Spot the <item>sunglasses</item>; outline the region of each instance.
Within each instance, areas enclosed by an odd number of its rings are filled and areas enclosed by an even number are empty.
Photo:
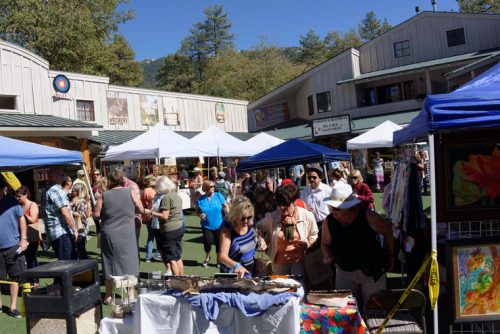
[[[308,179],[311,180],[315,180],[319,177],[315,176],[308,176]]]
[[[338,212],[342,210],[343,209],[335,208],[330,206],[329,208],[331,212]]]
[[[94,173],[93,176],[99,176],[102,174],[98,173]]]
[[[209,189],[214,188],[216,187],[213,185],[209,187]]]
[[[250,221],[253,219],[253,216],[248,216],[246,217],[241,217],[240,220],[241,222]]]
[[[359,178],[357,177],[353,176],[355,177],[350,177],[350,179],[354,180]]]

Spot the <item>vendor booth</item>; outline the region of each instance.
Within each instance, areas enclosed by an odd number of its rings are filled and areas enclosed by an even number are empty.
[[[388,120],[387,120],[374,128],[358,136],[347,141],[347,149],[351,150],[354,149],[378,148],[383,147],[393,147],[393,132],[402,129],[403,127]]]
[[[262,132],[255,136],[245,141],[246,148],[249,152],[253,152],[253,154],[257,154],[263,151],[280,144],[284,142],[283,140]]]
[[[492,333],[500,330],[498,322],[500,311],[498,305],[500,286],[500,257],[500,247],[498,242],[500,234],[500,181],[498,172],[500,168],[500,63],[451,93],[428,96],[420,113],[408,127],[394,133],[394,144],[410,142],[425,134],[429,136],[431,172],[431,215],[432,249],[434,253],[440,245],[447,250],[445,259],[447,270],[447,299],[440,298],[440,303],[449,306],[440,310],[438,327],[438,308],[434,309],[434,332],[466,333]],[[487,281],[491,283],[482,286]]]

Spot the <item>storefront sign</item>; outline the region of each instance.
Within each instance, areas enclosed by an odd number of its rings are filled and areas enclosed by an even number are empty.
[[[262,128],[280,123],[289,120],[290,118],[288,103],[285,102],[275,104],[261,107],[253,110],[256,128]]]
[[[124,124],[128,123],[128,111],[127,94],[120,92],[107,91],[107,97],[108,119],[110,124]]]
[[[73,100],[73,97],[71,95],[67,93],[55,92],[53,96],[54,98],[58,99]]]
[[[351,126],[350,119],[349,115],[343,115],[341,116],[333,117],[321,119],[314,120],[312,128],[313,130],[313,137],[325,136],[330,135],[346,133],[351,133]]]
[[[148,125],[152,126],[157,124],[159,119],[158,112],[158,101],[157,96],[139,94],[140,103],[140,107],[141,121],[142,125]]]

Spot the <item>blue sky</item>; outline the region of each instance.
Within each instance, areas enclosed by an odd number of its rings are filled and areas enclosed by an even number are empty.
[[[203,9],[216,4],[222,4],[232,24],[231,32],[235,35],[235,42],[238,49],[251,49],[259,40],[259,36],[266,36],[269,41],[281,47],[299,45],[299,38],[311,29],[323,38],[327,32],[334,31],[345,32],[351,28],[355,28],[368,11],[373,10],[379,19],[387,18],[390,24],[394,26],[415,15],[415,5],[426,11],[432,11],[431,0],[301,0],[234,0],[230,1],[194,0],[131,0],[122,7],[135,10],[135,18],[120,26],[120,32],[126,36],[135,52],[138,60],[162,57],[177,50],[181,41],[189,32],[189,28],[195,23],[204,20]],[[459,10],[455,0],[437,0],[437,11]]]

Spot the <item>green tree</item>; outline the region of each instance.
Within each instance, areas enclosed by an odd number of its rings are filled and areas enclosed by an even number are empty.
[[[135,87],[140,86],[143,82],[144,79],[142,66],[139,62],[135,61],[135,52],[129,45],[127,41],[123,35],[116,35],[112,43],[111,43],[104,49],[103,56],[106,61],[101,63],[102,68],[100,72],[106,73],[109,78],[111,83],[119,85]]]
[[[234,35],[229,32],[232,24],[228,19],[228,14],[224,12],[222,5],[216,5],[203,10],[206,17],[205,21],[201,24],[201,28],[204,32],[206,36],[206,43],[209,55],[216,57],[225,50],[234,48]]]
[[[227,13],[224,13],[222,5],[214,5],[216,6],[206,8],[204,11],[206,18],[203,22],[196,23],[191,27],[189,35],[183,39],[179,52],[187,56],[192,59],[197,75],[197,79],[200,83],[203,79],[203,73],[209,57],[216,57],[223,51],[234,48],[234,37],[229,31],[231,24],[227,17]]]
[[[312,67],[316,65],[322,61],[326,59],[326,53],[327,49],[325,45],[321,39],[313,30],[309,30],[305,36],[300,36],[299,42],[301,46],[300,55],[299,60],[308,67]]]
[[[116,38],[119,24],[123,23],[132,18],[132,12],[117,9],[128,0],[15,0],[0,0],[0,38],[21,46],[39,55],[48,60],[52,69],[100,75],[109,75],[122,81],[129,74],[125,73],[118,75],[114,72],[109,74],[110,66],[103,66],[107,60],[113,59],[113,53],[119,59],[119,52],[127,53],[123,50],[117,51],[118,44],[124,47],[121,39]],[[139,78],[125,81],[138,82],[142,79]],[[124,61],[130,65],[129,57],[124,57]]]
[[[374,11],[371,11],[366,14],[365,18],[361,20],[361,21],[358,25],[358,29],[359,35],[363,41],[368,41],[380,35],[386,31],[392,28],[389,24],[385,18],[382,24],[379,18],[378,20]]]
[[[457,0],[459,7],[460,12],[473,13],[491,13],[500,14],[500,1],[496,0]]]
[[[197,80],[200,81],[203,79],[203,72],[206,65],[209,53],[209,49],[206,35],[200,23],[198,23],[193,25],[190,29],[190,34],[183,39],[181,46],[178,52],[186,56],[191,59],[197,75]]]
[[[274,89],[300,74],[303,70],[303,66],[294,64],[285,57],[280,49],[263,40],[250,51],[239,52],[232,49],[228,50],[216,58],[214,57],[210,59],[206,70],[206,78],[201,85],[199,93],[223,97],[241,99],[252,101]]]
[[[342,35],[339,31],[328,32],[324,39],[324,43],[328,51],[327,54],[328,57],[332,57],[350,48],[355,48],[361,44],[361,40],[360,38],[353,29],[351,29]]]
[[[179,53],[172,55],[167,55],[164,59],[162,66],[160,67],[156,76],[156,88],[163,90],[165,90],[186,93],[192,93],[196,92],[196,75],[191,58]]]

